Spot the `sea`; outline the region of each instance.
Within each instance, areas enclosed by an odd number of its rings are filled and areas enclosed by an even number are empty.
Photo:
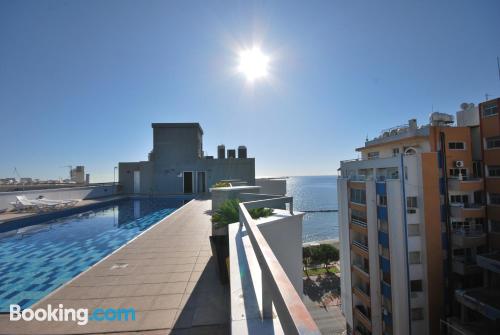
[[[338,210],[337,197],[337,176],[291,176],[286,178],[287,182],[287,196],[293,196],[293,202],[294,210],[303,211]],[[338,240],[339,235],[338,222],[338,213],[336,212],[318,212],[306,213],[303,222],[303,242],[310,242],[326,240]]]

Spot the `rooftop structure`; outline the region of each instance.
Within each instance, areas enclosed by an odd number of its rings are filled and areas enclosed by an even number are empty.
[[[203,131],[199,123],[153,123],[153,149],[149,154],[148,161],[119,163],[119,182],[125,193],[164,194],[176,194],[183,193],[187,194],[206,193],[210,186],[223,179],[240,179],[251,185],[255,185],[255,158],[246,158],[246,147],[244,157],[236,158],[234,151],[228,150],[227,159],[224,153],[225,146],[218,146],[218,159],[204,155],[203,146]]]

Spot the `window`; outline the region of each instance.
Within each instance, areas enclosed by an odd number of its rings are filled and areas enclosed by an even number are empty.
[[[383,220],[379,219],[378,222],[378,228],[379,230],[387,233],[388,231],[388,222],[385,220]]]
[[[393,157],[397,156],[400,152],[399,148],[394,148],[392,149]]]
[[[366,223],[367,219],[366,218],[366,213],[364,213],[364,212],[352,209],[351,212],[351,219],[354,220],[360,221]]]
[[[379,158],[379,152],[368,152],[368,159],[375,159]]]
[[[467,176],[467,169],[461,168],[453,168],[449,170],[450,172],[450,176],[453,177],[459,177],[460,173],[463,177]]]
[[[409,252],[409,264],[421,264],[420,253],[419,251],[412,251],[414,252]]]
[[[390,253],[388,248],[386,248],[379,244],[379,254],[385,258],[388,259],[390,259]]]
[[[382,206],[387,206],[387,196],[379,195],[379,205]]]
[[[451,195],[450,198],[450,203],[468,203],[468,195]]]
[[[419,236],[420,234],[420,224],[408,224],[408,235],[411,236]]]
[[[500,137],[493,137],[491,138],[487,138],[486,141],[486,148],[489,149],[500,148]]]
[[[412,308],[411,311],[411,320],[414,321],[423,320],[424,318],[423,308]]]
[[[490,193],[489,198],[490,196],[490,204],[499,205],[500,205],[500,193]]]
[[[417,197],[413,196],[409,196],[411,197],[407,197],[407,207],[410,208],[418,208],[417,203]]]
[[[359,203],[362,204],[366,204],[366,191],[361,189],[351,189],[351,202]]]
[[[498,114],[497,107],[496,103],[491,105],[485,106],[483,108],[483,117],[493,116],[494,115]]]
[[[500,177],[500,166],[489,166],[488,169],[488,173],[489,177]]]
[[[491,220],[490,223],[491,228],[491,232],[493,232],[500,233],[500,221]]]
[[[411,292],[422,292],[422,280],[411,280],[410,282],[410,286]]]
[[[448,148],[452,150],[464,150],[465,148],[465,143],[463,142],[449,142],[448,144]]]

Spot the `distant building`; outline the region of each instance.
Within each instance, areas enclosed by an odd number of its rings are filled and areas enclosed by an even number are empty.
[[[85,183],[85,175],[84,166],[76,166],[76,167],[71,169],[70,172],[70,179],[71,181],[76,183],[81,184]]]
[[[500,318],[500,256],[489,253],[500,249],[500,190],[498,180],[500,173],[500,126],[497,99],[480,104],[479,109],[471,104],[462,104],[462,110],[457,113],[457,126],[453,126],[453,115],[432,113],[428,125],[417,126],[416,120],[410,120],[408,124],[384,130],[379,137],[366,141],[364,146],[356,150],[361,153],[361,159],[341,162],[340,175],[338,179],[339,223],[341,246],[341,278],[342,306],[350,332],[360,334],[440,334],[444,324],[462,334],[491,334],[498,330]]]
[[[14,184],[16,183],[16,179],[14,178],[2,178],[4,179],[0,179],[0,184],[8,184],[6,185]]]
[[[250,185],[255,185],[255,158],[235,158],[233,149],[230,154],[231,159],[225,159],[224,146],[218,146],[218,160],[210,156],[204,156],[203,147],[203,131],[199,123],[153,123],[153,150],[149,153],[148,161],[134,162],[119,162],[119,182],[125,193],[166,194],[190,194],[207,192],[209,188],[218,181],[228,179],[238,179],[246,182]]]
[[[24,177],[20,178],[20,183],[23,184],[31,184],[32,182],[32,178],[27,177]]]

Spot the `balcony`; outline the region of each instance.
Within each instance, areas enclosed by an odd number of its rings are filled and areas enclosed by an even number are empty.
[[[481,218],[485,216],[485,206],[480,204],[474,204],[465,203],[461,204],[454,204],[450,205],[450,213],[451,217],[460,219],[471,218]]]
[[[368,254],[368,246],[363,242],[355,240],[353,240],[351,246],[351,250],[353,251],[359,255],[367,259],[368,259],[369,255]]]
[[[496,273],[500,274],[500,252],[495,252],[497,253],[491,253],[487,254],[477,255],[476,258],[477,265],[483,268]]]
[[[450,191],[471,192],[478,191],[483,189],[483,179],[481,178],[473,178],[463,177],[461,181],[459,178],[448,177],[448,188]]]
[[[481,314],[485,317],[491,320],[496,321],[500,320],[500,289],[484,288],[472,288],[474,289],[460,290],[455,290],[455,296],[456,300],[468,308],[473,310]]]
[[[357,219],[351,218],[351,224],[350,226],[352,230],[356,231],[365,235],[367,234],[367,223]]]
[[[457,247],[462,248],[468,248],[480,246],[486,244],[486,234],[483,230],[482,225],[474,225],[472,226],[466,226],[455,229],[453,229],[451,237],[452,237],[452,244]]]
[[[353,287],[352,292],[353,290],[353,294],[357,296],[365,305],[370,306],[371,302],[369,290],[365,289],[358,285],[358,286]]]
[[[229,241],[229,260],[231,296],[231,333],[238,334],[283,333],[288,334],[321,334],[308,310],[302,301],[302,241],[301,234],[303,213],[293,212],[292,197],[274,197],[269,199],[261,199],[239,203],[239,223],[230,224],[228,229]],[[253,219],[247,211],[256,208],[274,208],[274,213],[270,217],[257,219]],[[283,243],[283,231],[287,232],[286,243]],[[289,204],[290,210],[282,210],[285,204]]]
[[[369,282],[370,278],[369,273],[369,269],[361,264],[357,263],[353,263],[352,266],[352,270],[355,274],[356,272],[360,278],[366,282]]]
[[[472,274],[476,274],[481,273],[482,270],[480,268],[476,263],[474,259],[458,256],[454,256],[453,259],[452,268],[453,272],[454,272],[463,276]]]
[[[354,308],[354,315],[357,320],[365,327],[370,331],[372,330],[371,321],[370,317],[365,307],[359,305]]]

